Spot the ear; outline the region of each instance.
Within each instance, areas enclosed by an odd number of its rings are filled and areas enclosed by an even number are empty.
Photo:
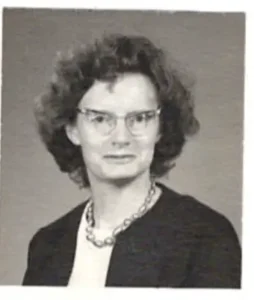
[[[67,136],[72,143],[77,146],[80,145],[80,138],[79,133],[77,128],[74,124],[72,125],[73,124],[69,124],[65,126],[65,131]]]

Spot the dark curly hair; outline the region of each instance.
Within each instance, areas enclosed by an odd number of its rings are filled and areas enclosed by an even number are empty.
[[[48,150],[53,156],[62,172],[66,172],[81,188],[89,186],[87,173],[80,146],[73,145],[68,138],[65,131],[65,126],[75,121],[77,105],[84,95],[96,80],[113,82],[120,74],[128,72],[144,74],[149,78],[156,88],[161,111],[160,118],[160,129],[161,137],[155,147],[154,155],[150,170],[153,176],[159,177],[165,174],[173,165],[173,161],[181,152],[187,137],[197,132],[199,128],[199,123],[195,117],[193,111],[194,107],[191,89],[192,85],[184,84],[183,78],[173,65],[166,61],[164,52],[153,44],[149,39],[141,36],[108,35],[90,45],[81,47],[64,56],[60,54],[57,60],[54,74],[45,92],[35,102],[35,114],[39,133]]]

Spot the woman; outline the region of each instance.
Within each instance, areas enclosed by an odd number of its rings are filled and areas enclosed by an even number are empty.
[[[188,136],[198,132],[199,124],[194,115],[191,90],[183,82],[178,72],[166,62],[163,51],[159,49],[144,37],[115,35],[110,35],[65,57],[59,58],[54,75],[47,91],[36,102],[35,113],[40,135],[48,150],[54,157],[61,171],[66,172],[82,188],[89,187],[91,195],[86,201],[53,223],[39,230],[29,244],[28,264],[23,283],[25,285],[51,285],[100,287],[107,286],[144,287],[216,287],[239,288],[241,252],[238,240],[230,222],[223,216],[189,196],[179,194],[154,180],[172,169],[174,159],[180,154]]]

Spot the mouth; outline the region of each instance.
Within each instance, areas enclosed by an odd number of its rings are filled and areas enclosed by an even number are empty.
[[[105,159],[110,163],[119,164],[123,164],[128,163],[135,159],[135,155],[128,154],[118,155],[113,154],[111,155],[105,155],[104,158]]]

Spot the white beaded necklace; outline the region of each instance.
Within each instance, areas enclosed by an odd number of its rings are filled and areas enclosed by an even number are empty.
[[[132,215],[128,218],[124,219],[124,221],[119,225],[112,230],[112,234],[104,239],[102,240],[97,239],[94,233],[93,227],[95,222],[94,219],[94,204],[92,198],[89,199],[87,204],[86,215],[87,222],[88,224],[86,228],[86,239],[90,242],[95,246],[99,248],[101,248],[105,246],[111,246],[115,243],[117,235],[125,230],[136,220],[145,214],[148,210],[156,190],[155,182],[152,179],[150,188],[148,194],[144,201],[144,202],[140,207],[137,212]]]

